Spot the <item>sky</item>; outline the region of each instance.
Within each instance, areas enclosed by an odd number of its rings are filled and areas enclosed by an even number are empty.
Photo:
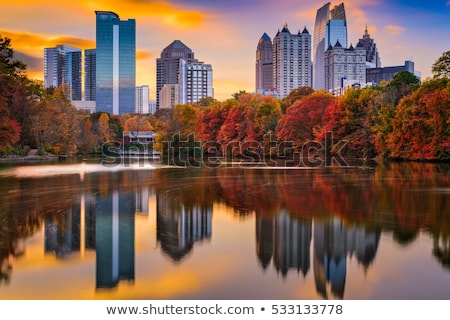
[[[230,98],[232,94],[240,90],[255,92],[255,59],[257,42],[265,31],[272,39],[286,22],[291,33],[306,27],[313,36],[316,11],[327,1],[305,0],[231,0],[223,1],[201,0],[130,0],[118,1],[110,0],[48,1],[22,0],[0,0],[0,36],[10,38],[17,58],[27,64],[29,77],[43,81],[43,64],[44,48],[63,44],[85,49],[95,48],[95,10],[112,11],[118,14],[122,20],[135,19],[137,56],[136,69],[136,85],[150,85],[150,99],[155,99],[156,76],[156,61],[165,47],[175,40],[180,40],[194,51],[195,57],[199,60],[212,65],[215,99],[222,100]],[[414,60],[416,69],[422,73],[422,80],[431,76],[431,66],[442,54],[450,49],[450,0],[350,0],[344,2],[347,18],[349,43],[355,45],[362,36],[367,25],[370,34],[377,44],[383,66],[403,65],[405,60]],[[330,1],[333,7],[343,1]]]

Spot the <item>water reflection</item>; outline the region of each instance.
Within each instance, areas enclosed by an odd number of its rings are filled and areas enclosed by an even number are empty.
[[[450,188],[449,167],[444,165],[406,164],[389,164],[367,169],[341,170],[334,169],[303,171],[232,169],[190,169],[88,173],[80,180],[79,175],[69,174],[56,177],[1,177],[0,209],[0,285],[12,281],[14,264],[27,251],[23,241],[43,229],[44,235],[43,246],[45,253],[69,264],[72,256],[84,256],[86,251],[95,252],[95,285],[96,289],[115,288],[122,281],[132,283],[136,282],[136,215],[144,215],[155,220],[158,250],[171,263],[181,268],[189,255],[195,259],[194,247],[201,243],[214,247],[212,241],[215,216],[221,212],[213,212],[214,204],[221,204],[235,211],[235,223],[254,218],[255,232],[240,241],[254,241],[254,253],[265,277],[269,277],[272,269],[284,279],[293,272],[305,279],[312,276],[316,292],[322,299],[345,298],[351,260],[361,267],[356,272],[367,273],[376,259],[382,234],[390,235],[393,242],[406,248],[416,242],[419,234],[429,234],[432,240],[432,248],[423,254],[423,259],[434,258],[446,271],[450,270]],[[243,265],[250,266],[250,261],[238,261]],[[155,212],[151,208],[151,202],[155,202]],[[235,236],[230,229],[229,237]]]
[[[181,261],[186,255],[190,253],[195,242],[199,242],[210,239],[212,231],[212,208],[205,205],[191,206],[180,203],[175,196],[171,197],[168,192],[157,195],[157,239],[161,245],[162,251],[170,257],[175,262]]]

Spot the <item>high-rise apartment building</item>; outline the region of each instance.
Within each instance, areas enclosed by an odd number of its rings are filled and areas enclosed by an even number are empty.
[[[311,62],[311,36],[305,27],[302,32],[291,34],[286,25],[277,34],[273,40],[273,84],[277,91],[279,98],[284,98],[293,90],[299,87],[312,85]]]
[[[273,54],[272,41],[270,37],[266,33],[265,32],[258,42],[256,53],[256,92],[262,92],[262,93],[270,91],[273,89]]]
[[[149,112],[149,86],[145,85],[143,86],[137,86],[136,89],[136,104],[135,113],[144,114],[148,114]]]
[[[359,39],[359,41],[363,46],[366,51],[366,64],[368,68],[381,68],[381,61],[379,53],[376,44],[372,38],[370,36],[368,32],[367,25],[366,26],[365,32],[362,39]]]
[[[82,68],[81,57],[81,49],[63,45],[58,45],[53,48],[44,48],[44,84],[45,88],[53,87],[57,88],[63,85],[67,85],[69,90],[68,92],[70,100],[81,100],[82,98],[81,72]]]
[[[84,72],[85,70],[84,79],[84,89],[85,101],[96,101],[96,49],[86,49],[84,55]]]
[[[96,110],[115,114],[134,113],[135,109],[135,100],[136,50],[136,35],[135,37],[136,24],[134,19],[121,20],[116,13],[107,11],[96,11]]]
[[[200,62],[189,61],[184,59],[180,59],[179,74],[179,103],[183,104],[194,103],[203,98],[209,97],[213,97],[213,86],[212,75],[213,71],[211,65]]]
[[[317,10],[314,31],[313,58],[314,59],[313,74],[313,85],[314,89],[325,89],[325,74],[324,55],[329,46],[334,46],[338,40],[343,48],[347,48],[347,25],[344,4],[342,3],[330,9],[330,4],[329,2]]]
[[[180,59],[183,59],[188,62],[198,62],[194,57],[194,52],[188,47],[179,40],[175,40],[168,46],[162,50],[160,58],[157,59],[156,64],[157,79],[156,80],[156,107],[158,110],[161,104],[160,97],[160,92],[164,85],[169,84],[179,84],[179,79],[178,77],[179,73]]]
[[[350,46],[348,49],[341,46],[338,40],[332,48],[331,44],[325,54],[325,90],[331,92],[336,95],[340,95],[348,88],[354,86],[361,87],[366,85],[366,53],[362,43],[359,42],[356,47]]]

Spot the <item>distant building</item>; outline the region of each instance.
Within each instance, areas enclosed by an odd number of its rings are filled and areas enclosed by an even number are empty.
[[[57,88],[63,85],[67,85],[69,89],[69,100],[82,100],[82,83],[81,85],[82,64],[81,49],[65,45],[58,45],[53,48],[44,48],[44,85],[46,89],[52,87]]]
[[[179,103],[181,104],[194,103],[203,98],[214,96],[213,91],[213,85],[212,68],[210,64],[206,64],[202,62],[191,61],[183,59],[180,59],[179,74],[178,86],[179,92]]]
[[[344,4],[342,3],[330,9],[330,1],[317,10],[314,30],[313,57],[314,62],[313,71],[313,86],[316,90],[325,88],[325,52],[331,44],[332,47],[338,41],[345,48],[347,48],[347,25]]]
[[[379,84],[383,81],[388,81],[392,80],[395,75],[396,74],[401,71],[407,71],[413,74],[420,79],[421,76],[419,71],[414,70],[414,61],[405,61],[405,64],[402,66],[394,66],[379,68],[367,68],[366,73],[366,78],[367,82],[371,82],[375,84]]]
[[[363,46],[366,51],[366,64],[367,68],[380,68],[381,66],[381,61],[376,44],[372,38],[370,36],[368,32],[367,25],[362,39],[359,39],[359,41]]]
[[[151,131],[128,131],[130,132],[125,132],[123,133],[124,143],[136,143],[149,144],[154,143],[155,136],[155,132]]]
[[[331,92],[336,95],[340,95],[342,93],[342,89],[345,89],[350,86],[359,86],[357,87],[365,86],[366,82],[366,63],[365,65],[366,57],[365,59],[366,53],[362,43],[358,43],[355,49],[352,45],[347,49],[342,47],[342,46],[338,40],[333,47],[330,45],[324,56],[325,58],[325,90]]]
[[[180,103],[179,94],[179,85],[177,84],[168,84],[164,85],[160,92],[160,109],[172,109],[175,105]]]
[[[95,101],[89,101],[75,100],[77,101],[72,101],[72,104],[79,110],[83,110],[91,114],[96,112],[96,105]]]
[[[135,112],[135,86],[136,64],[136,24],[134,19],[125,20],[121,20],[116,13],[107,11],[96,11],[96,110],[110,113],[115,115]]]
[[[85,74],[84,79],[85,79],[84,84],[84,89],[85,101],[96,101],[96,49],[89,49],[85,50],[84,57],[84,70]]]
[[[156,100],[150,100],[149,103],[149,113],[151,114],[155,114],[156,110]]]
[[[273,84],[278,94],[279,98],[284,98],[293,90],[299,87],[312,85],[311,63],[311,36],[306,28],[301,32],[291,34],[286,24],[282,30],[277,33],[273,41]]]
[[[258,42],[256,53],[256,92],[263,92],[272,91],[274,87],[273,84],[273,54],[272,41],[270,37],[266,33],[265,32]]]
[[[146,86],[137,86],[136,89],[136,104],[135,113],[142,114],[148,114],[149,112],[149,86],[145,85]]]

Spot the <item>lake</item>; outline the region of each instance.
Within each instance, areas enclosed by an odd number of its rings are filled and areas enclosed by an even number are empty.
[[[94,161],[61,163],[1,165],[0,173],[0,299],[297,299],[450,299],[450,165],[415,163],[367,163],[346,167],[300,168],[269,167],[235,163],[213,168],[186,168],[139,163],[128,165],[106,166]]]

